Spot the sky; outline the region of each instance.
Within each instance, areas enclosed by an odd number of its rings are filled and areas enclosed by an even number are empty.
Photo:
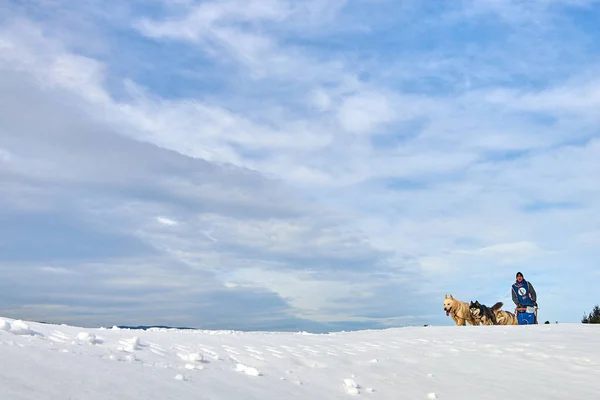
[[[600,0],[463,0],[451,2],[405,0],[156,0],[140,1],[0,0],[0,315],[87,326],[164,324],[214,329],[326,331],[453,323],[442,310],[444,294],[491,305],[500,300],[511,310],[510,287],[518,270],[533,284],[538,295],[540,321],[576,322],[598,302],[597,291],[600,271]]]

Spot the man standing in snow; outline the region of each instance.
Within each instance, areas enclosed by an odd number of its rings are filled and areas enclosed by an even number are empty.
[[[516,277],[516,282],[512,286],[512,299],[515,304],[517,308],[521,308],[531,306],[537,307],[537,296],[534,288],[532,284],[524,279],[522,272],[517,272]],[[536,312],[535,320],[534,324],[537,324],[537,314]]]

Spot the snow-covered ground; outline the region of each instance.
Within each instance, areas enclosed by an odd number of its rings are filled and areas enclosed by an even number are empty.
[[[278,399],[345,399],[355,397],[371,399],[434,399],[446,400],[471,399],[598,399],[600,372],[600,326],[577,324],[540,325],[536,326],[420,327],[314,335],[299,333],[246,333],[229,331],[92,329],[0,319],[0,399],[14,400],[25,399],[145,399]]]

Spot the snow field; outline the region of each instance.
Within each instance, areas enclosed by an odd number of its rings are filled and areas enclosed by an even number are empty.
[[[267,399],[343,399],[355,397],[374,399],[511,399],[515,392],[530,399],[596,398],[597,390],[595,382],[600,374],[600,327],[576,324],[527,326],[453,327],[416,327],[319,335],[299,333],[251,332],[151,329],[147,331],[119,329],[93,329],[0,319],[0,398],[13,399],[165,399],[170,398]]]

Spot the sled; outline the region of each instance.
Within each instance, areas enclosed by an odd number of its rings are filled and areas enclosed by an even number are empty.
[[[537,307],[531,306],[526,307],[516,308],[515,312],[517,317],[518,324],[520,325],[537,324]]]

